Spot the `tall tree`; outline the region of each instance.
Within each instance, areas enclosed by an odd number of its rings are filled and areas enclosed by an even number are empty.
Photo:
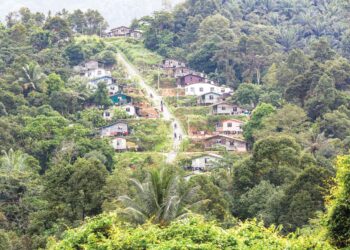
[[[190,188],[186,186],[176,172],[169,168],[164,167],[162,168],[149,171],[146,178],[142,183],[137,180],[133,179],[131,181],[136,189],[135,197],[123,196],[119,197],[119,200],[124,204],[125,208],[123,212],[128,218],[137,223],[142,223],[148,220],[162,225],[166,225],[176,218],[183,217],[188,213],[190,208],[194,208],[196,205],[200,205],[203,201],[195,201],[195,198],[198,187]]]

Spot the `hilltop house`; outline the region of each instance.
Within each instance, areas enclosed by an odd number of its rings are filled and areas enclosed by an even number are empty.
[[[213,168],[223,157],[219,155],[213,154],[208,154],[192,159],[192,163],[190,169],[194,171],[207,171]]]
[[[220,102],[222,103],[217,103],[211,106],[211,114],[216,115],[241,115],[246,113],[246,110],[238,106],[238,105],[227,102]]]
[[[120,106],[128,104],[131,104],[132,103],[132,99],[131,97],[121,93],[116,93],[118,94],[115,94],[111,96],[110,97],[114,105]]]
[[[128,124],[127,123],[122,121],[119,121],[115,123],[108,126],[107,126],[100,128],[100,133],[101,137],[120,136],[124,136],[129,134],[128,128]]]
[[[133,30],[128,27],[125,26],[121,26],[116,28],[111,29],[111,30],[108,34],[109,36],[114,37],[125,37],[129,36],[131,31]]]
[[[177,75],[177,85],[180,87],[184,87],[193,84],[200,83],[204,83],[208,80],[206,80],[206,76],[203,74],[191,72],[187,73],[183,74],[185,75]]]
[[[197,103],[200,105],[211,105],[220,102],[222,99],[222,94],[214,92],[210,92],[199,96],[197,99]]]
[[[219,147],[223,147],[224,148],[228,151],[245,152],[247,151],[247,146],[245,141],[241,139],[231,137],[224,135],[215,135],[208,138],[204,139],[204,145],[205,149],[214,149]]]
[[[226,135],[231,135],[229,134],[238,135],[243,133],[242,129],[244,122],[234,119],[230,119],[228,120],[221,121],[216,124],[216,132],[225,134]]]
[[[232,91],[232,89],[227,87],[222,86],[218,86],[210,83],[196,83],[185,87],[185,95],[188,96],[200,96],[207,93],[215,93],[220,94],[231,93]]]
[[[136,39],[141,39],[143,34],[142,31],[138,30],[134,30],[128,27],[124,26],[120,26],[120,27],[115,28],[110,31],[107,35],[107,36],[112,37],[130,37]]]

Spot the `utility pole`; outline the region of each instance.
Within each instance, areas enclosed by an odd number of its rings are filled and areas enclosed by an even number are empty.
[[[160,67],[158,64],[158,82],[157,80],[158,88],[158,93],[160,89]]]

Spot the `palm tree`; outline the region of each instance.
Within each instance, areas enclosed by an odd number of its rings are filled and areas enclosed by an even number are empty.
[[[37,90],[40,88],[40,84],[45,77],[45,76],[44,72],[43,74],[39,65],[35,63],[29,63],[31,64],[26,64],[22,69],[22,76],[19,80],[23,85],[23,89],[25,92],[29,92],[32,90]]]
[[[134,222],[141,224],[150,219],[153,223],[158,223],[162,225],[166,225],[174,219],[185,217],[190,210],[203,204],[204,200],[196,200],[196,195],[199,187],[193,187],[183,186],[180,178],[178,174],[169,168],[163,168],[149,171],[144,182],[142,183],[134,179],[130,179],[136,189],[136,192],[133,198],[126,196],[122,196],[118,199],[126,208],[121,212]]]
[[[19,172],[25,172],[27,169],[27,164],[26,162],[28,158],[28,155],[24,154],[23,153],[19,151],[15,151],[11,149],[7,152],[3,150],[3,152],[2,150],[3,156],[0,160],[0,170],[8,173]]]

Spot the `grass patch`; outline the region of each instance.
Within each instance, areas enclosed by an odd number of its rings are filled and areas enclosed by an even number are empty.
[[[170,123],[159,119],[142,119],[138,120],[134,120],[128,123],[132,132],[131,133],[130,140],[134,142],[141,147],[140,149],[144,151],[165,152],[169,151],[172,146],[172,142],[170,138]]]
[[[149,68],[162,62],[162,58],[161,56],[146,49],[141,41],[138,41],[133,39],[123,38],[118,38],[120,39],[108,40],[111,42],[121,51],[122,51],[129,60],[139,68]]]
[[[148,167],[157,167],[161,165],[164,161],[164,155],[159,153],[149,152],[123,152],[125,153],[120,153],[115,155],[116,165],[115,163],[115,168],[118,169],[133,168],[133,167],[137,168]]]

